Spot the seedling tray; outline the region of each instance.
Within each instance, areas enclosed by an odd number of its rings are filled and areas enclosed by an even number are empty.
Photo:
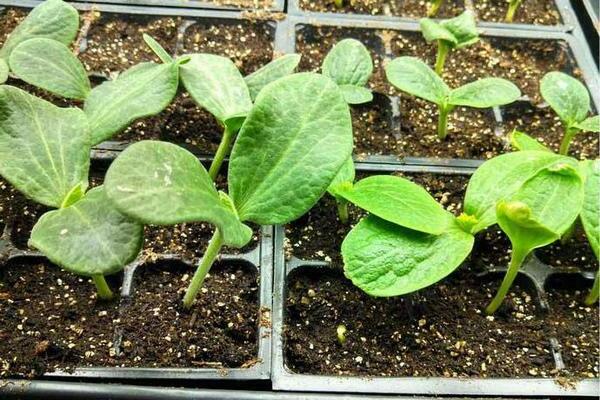
[[[235,11],[246,10],[261,10],[277,12],[284,12],[285,0],[271,0],[271,6],[267,7],[261,6],[255,7],[239,6],[231,4],[219,4],[216,0],[215,2],[198,0],[94,0],[93,3],[112,4],[117,4],[131,6],[171,7],[186,8],[191,8],[219,10],[231,10]],[[89,3],[87,0],[71,0],[75,2]]]
[[[295,258],[293,244],[291,248],[291,256],[286,260],[284,246],[285,234],[283,226],[276,226],[275,231],[275,256],[273,320],[273,359],[272,380],[274,390],[293,391],[306,390],[324,392],[399,394],[426,395],[474,395],[497,396],[597,396],[600,382],[596,379],[584,379],[573,382],[573,386],[567,389],[552,378],[474,378],[414,377],[337,376],[315,375],[295,373],[288,367],[285,354],[286,306],[290,277],[299,272],[314,269],[328,270],[333,268],[327,261]],[[563,278],[568,277],[588,281],[590,288],[594,277],[594,272],[584,272],[574,267],[558,268],[545,265],[533,255],[522,268],[518,280],[529,287],[540,309],[552,312],[548,303],[545,289],[552,286],[558,277]],[[378,166],[356,162],[357,171],[382,172],[403,172],[460,175],[469,175],[473,173],[473,169],[408,166]],[[555,365],[557,369],[564,369],[563,357],[557,339],[549,337],[548,342],[552,350]],[[487,268],[483,276],[494,276],[501,279],[507,268]],[[335,333],[335,320],[322,322],[330,322]],[[314,326],[315,332],[322,331],[322,327]],[[394,318],[391,314],[386,318]]]

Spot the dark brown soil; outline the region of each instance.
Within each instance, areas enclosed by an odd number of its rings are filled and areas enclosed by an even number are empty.
[[[592,250],[581,224],[578,221],[575,233],[563,244],[560,239],[552,244],[536,250],[536,255],[540,260],[548,265],[559,268],[569,267],[592,271],[598,270],[598,261]]]
[[[28,11],[22,9],[12,8],[7,8],[4,12],[0,11],[0,48],[4,43],[8,36],[16,27],[27,15]]]
[[[349,13],[396,16],[420,18],[426,16],[429,6],[429,2],[420,0],[344,0],[344,6],[341,8],[337,8],[333,1],[327,1],[299,0],[299,4],[301,9],[309,11],[322,12]],[[446,0],[440,8],[437,15],[438,18],[447,18],[455,16],[461,13],[464,9],[464,2],[460,0]]]
[[[557,8],[554,0],[529,0],[523,2],[519,7],[514,17],[514,23],[532,24],[539,25],[557,25],[561,22],[560,14]],[[508,6],[508,2],[503,0],[473,0],[473,4],[478,16],[482,21],[497,22],[504,22],[505,17]]]
[[[53,265],[41,262],[29,263],[16,261],[0,268],[0,311],[2,323],[0,330],[0,377],[19,376],[30,377],[59,368],[64,369],[87,366],[109,366],[115,364],[111,354],[114,337],[114,322],[118,319],[117,301],[107,302],[97,301],[93,283],[88,279],[65,272]],[[119,289],[119,278],[108,282],[116,294]]]
[[[257,352],[259,311],[258,298],[258,274],[251,266],[232,262],[218,263],[213,267],[194,306],[189,312],[182,307],[181,301],[194,269],[184,264],[171,262],[162,264],[145,266],[136,272],[133,298],[121,317],[123,333],[119,363],[123,366],[221,368],[239,367],[256,360]]]

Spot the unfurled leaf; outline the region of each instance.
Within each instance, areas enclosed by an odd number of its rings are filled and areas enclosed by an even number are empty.
[[[565,123],[569,126],[583,121],[587,116],[590,109],[590,101],[589,94],[585,86],[578,80],[562,72],[550,72],[543,77],[540,83],[540,90],[543,98],[552,108]]]
[[[399,57],[390,62],[385,68],[388,80],[395,86],[401,90],[439,105],[445,104],[447,98],[450,94],[450,89],[443,81],[427,64],[415,57]]]
[[[447,231],[439,235],[433,235],[408,229],[370,215],[361,221],[348,235],[342,245],[345,275],[358,287],[370,295],[383,297],[400,295],[413,292],[434,284],[458,268],[471,251],[474,240],[473,236],[465,232],[449,221]]]
[[[239,128],[252,107],[252,102],[248,88],[244,79],[234,63],[228,58],[210,54],[192,54],[189,62],[181,66],[181,78],[185,87],[197,104],[208,111],[223,124],[228,126],[230,130],[235,131]]]
[[[423,35],[427,42],[438,40],[443,40],[450,48],[460,48],[469,45],[478,41],[479,39],[475,18],[472,11],[468,10],[456,17],[438,22],[428,18],[424,18],[420,20],[420,24]]]
[[[226,244],[236,247],[242,247],[250,240],[252,233],[249,227],[242,224],[226,202],[222,201],[205,169],[194,155],[182,148],[173,144],[155,141],[142,141],[129,146],[112,164],[106,175],[105,184],[107,195],[119,210],[130,217],[146,224],[165,225],[173,225],[178,223],[207,221],[217,226],[222,233]]]
[[[323,61],[322,69],[323,75],[330,77],[335,82],[339,85],[345,85],[362,86],[366,85],[373,71],[373,65],[370,54],[366,47],[360,41],[353,39],[343,39],[332,48]]]
[[[588,132],[600,132],[600,116],[596,115],[597,116],[590,117],[574,125],[577,128],[583,131]]]
[[[55,40],[43,38],[34,38],[26,41],[14,48],[9,59],[11,70],[21,79],[28,83],[63,97],[71,99],[83,100],[89,95],[91,88],[87,74],[82,64],[73,54],[67,46]]]
[[[179,77],[179,67],[178,63],[168,64],[143,63],[133,67],[119,76],[116,80],[106,82],[94,88],[86,100],[84,110],[90,122],[90,129],[93,146],[108,139],[124,129],[137,119],[148,116],[157,114],[166,108],[171,102],[177,92]]]
[[[335,176],[352,152],[353,143],[351,119],[349,109],[337,85],[327,77],[312,73],[300,73],[281,78],[264,88],[259,94],[252,109],[239,133],[231,154],[228,179],[230,193],[241,220],[264,224],[283,224],[298,218],[311,208],[324,193]]]
[[[581,169],[585,174],[584,181],[584,198],[581,215],[581,220],[588,240],[597,258],[600,257],[599,251],[600,243],[600,160],[582,162]]]
[[[42,37],[55,40],[67,45],[73,41],[77,34],[79,26],[79,16],[77,10],[67,3],[61,0],[47,0],[35,7],[28,15],[12,32],[8,37],[0,51],[0,58],[7,60],[14,48],[21,43],[29,39]]]
[[[351,186],[353,184],[355,177],[355,166],[352,157],[348,157],[334,178],[327,190],[332,196],[337,196],[336,192],[337,188],[341,185]]]
[[[339,85],[340,88],[345,99],[348,104],[361,104],[366,103],[372,101],[373,97],[372,91],[366,88],[352,85]]]
[[[81,184],[84,189],[88,186],[88,177],[90,146],[87,121],[82,111],[75,108],[60,108],[48,102],[33,96],[20,89],[9,86],[0,86],[0,174],[26,196],[41,204],[52,207],[59,207],[74,187]]]
[[[9,68],[7,63],[5,60],[0,58],[0,84],[2,84],[7,81],[7,80],[9,76]]]
[[[451,91],[448,102],[453,105],[474,107],[477,108],[486,108],[508,104],[517,100],[521,95],[520,90],[512,82],[499,78],[485,78],[464,85]]]
[[[127,264],[135,259],[141,248],[143,241],[143,226],[131,220],[116,210],[108,200],[102,186],[90,190],[83,199],[68,207],[58,210],[51,211],[43,215],[33,228],[29,244],[44,253],[51,261],[67,270],[77,274],[87,276],[112,274],[121,270]]]
[[[515,130],[509,134],[509,139],[512,146],[515,150],[526,151],[526,150],[541,151],[546,151],[551,152],[551,150],[535,139],[526,134],[526,133]]]
[[[336,190],[336,194],[363,209],[380,218],[410,229],[431,234],[438,235],[446,231],[448,222],[452,220],[452,215],[443,209],[431,196],[427,191],[420,186],[406,179],[394,176],[382,175],[377,175],[362,179],[352,186],[341,186]]]
[[[263,87],[276,80],[285,76],[292,74],[300,62],[301,56],[298,54],[286,54],[272,61],[244,78],[250,93],[251,99],[255,100],[258,94]]]
[[[434,41],[439,40],[443,40],[451,44],[456,44],[457,40],[451,32],[433,19],[425,18],[420,19],[420,25],[423,36],[428,43]]]

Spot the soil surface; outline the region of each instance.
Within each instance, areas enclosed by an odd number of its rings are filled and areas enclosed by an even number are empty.
[[[343,0],[344,5],[340,8],[336,7],[333,0],[316,1],[312,0],[299,0],[299,4],[300,8],[307,11],[322,12],[347,13],[378,15],[397,16],[419,18],[426,17],[430,2],[421,0]],[[465,9],[464,2],[460,0],[445,0],[439,10],[437,16],[439,18],[447,18],[455,16],[459,14]]]
[[[22,9],[12,8],[7,8],[4,12],[0,11],[0,47],[6,40],[8,36],[16,27],[27,15],[28,11]]]
[[[119,362],[121,366],[221,368],[239,367],[252,364],[257,355],[259,308],[258,274],[251,266],[230,261],[215,264],[206,280],[194,306],[188,311],[182,307],[181,300],[195,269],[182,263],[172,262],[141,267],[136,272],[131,303],[124,309],[121,317],[123,333]]]
[[[515,14],[513,22],[516,23],[542,25],[556,25],[561,23],[561,17],[554,0],[526,0],[520,5]],[[504,22],[507,9],[508,9],[508,1],[502,0],[472,0],[474,7],[479,19],[483,21],[496,22]]]
[[[22,262],[16,261],[0,267],[0,314],[2,322],[0,329],[0,377],[17,376],[32,377],[58,368],[65,369],[86,366],[109,366],[114,364],[114,359],[110,356],[114,338],[114,325],[118,318],[118,300],[107,302],[97,300],[95,288],[91,280],[63,271],[51,264],[42,262]],[[107,280],[114,293],[118,293],[120,282],[119,276]]]
[[[573,235],[564,243],[560,240],[549,245],[536,250],[537,257],[544,263],[553,267],[560,268],[568,267],[591,271],[598,271],[598,261],[592,250],[581,224],[577,221],[576,229]]]

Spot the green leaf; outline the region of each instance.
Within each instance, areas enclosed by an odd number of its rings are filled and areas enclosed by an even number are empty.
[[[479,37],[474,14],[471,10],[467,10],[458,16],[450,19],[445,20],[440,23],[442,27],[451,32],[457,43],[452,47],[461,48],[479,41]]]
[[[464,85],[451,91],[448,102],[453,105],[464,106],[479,108],[486,108],[508,104],[517,100],[521,95],[519,88],[509,81],[499,78],[485,78]]]
[[[445,103],[450,93],[450,89],[443,81],[427,64],[415,57],[398,57],[389,63],[385,68],[388,80],[397,88],[408,93],[439,105],[441,105]]]
[[[272,61],[244,78],[253,102],[264,86],[278,79],[293,73],[299,64],[301,57],[299,54],[286,54]]]
[[[420,26],[423,36],[428,43],[433,41],[442,40],[446,42],[451,46],[457,44],[457,40],[451,32],[440,24],[432,19],[426,18],[422,18],[420,21]]]
[[[581,169],[585,171],[584,196],[581,218],[584,229],[589,242],[597,258],[600,258],[599,246],[600,248],[600,160],[582,162]]]
[[[590,132],[600,132],[600,116],[596,115],[597,116],[590,117],[581,122],[578,123],[574,125],[577,128],[583,130],[581,131]]]
[[[2,84],[8,80],[9,74],[9,69],[8,65],[4,59],[0,58],[0,84]]]
[[[51,39],[55,40],[67,45],[73,41],[77,35],[79,27],[79,16],[77,10],[67,3],[60,0],[48,0],[36,6],[22,22],[13,30],[0,50],[0,58],[8,59],[8,58],[15,47],[26,40],[39,37]]]
[[[176,63],[166,64],[143,63],[133,67],[119,76],[116,80],[106,82],[94,88],[86,100],[84,110],[90,122],[91,137],[93,145],[100,143],[126,128],[137,119],[157,114],[166,108],[171,102],[177,92],[178,85],[179,67]]]
[[[107,195],[119,210],[133,219],[147,224],[162,225],[173,225],[178,223],[207,221],[217,226],[221,231],[226,244],[236,247],[241,247],[248,243],[252,235],[251,229],[241,223],[226,201],[222,201],[205,169],[193,154],[176,145],[164,142],[152,141],[141,141],[129,146],[111,165],[106,175],[105,184]]]
[[[349,104],[361,104],[366,103],[372,101],[373,97],[371,90],[366,88],[352,85],[339,85],[345,100]]]
[[[496,217],[496,204],[502,199],[508,198],[518,191],[525,182],[540,171],[556,164],[564,163],[575,166],[577,161],[568,157],[544,151],[519,151],[498,156],[487,161],[478,168],[470,179],[465,196],[464,207],[465,214],[473,216],[477,219],[478,223],[473,226],[472,233],[476,233],[497,222]]]
[[[526,133],[514,130],[509,134],[509,140],[513,148],[521,151],[526,150],[541,151],[545,151],[550,152],[552,151],[535,139],[526,134]]]
[[[168,64],[173,63],[173,58],[169,54],[153,37],[149,35],[144,33],[143,35],[143,39],[150,48],[159,58],[163,63]]]
[[[87,121],[82,111],[76,108],[59,108],[48,102],[33,96],[22,90],[9,86],[0,86],[0,174],[26,196],[41,204],[51,207],[59,207],[67,196],[75,186],[80,184],[87,189],[90,149]]]
[[[233,62],[228,58],[210,54],[192,54],[189,62],[181,66],[181,78],[185,87],[197,104],[209,111],[217,120],[228,126],[230,130],[236,131],[250,111],[252,104],[249,90],[243,77]]]
[[[28,83],[63,97],[71,99],[83,100],[90,94],[91,86],[86,71],[81,63],[65,45],[52,39],[36,38],[23,42],[12,51],[9,61],[11,69],[18,77]]]
[[[68,207],[58,210],[51,211],[43,215],[33,228],[29,244],[43,253],[54,263],[73,273],[86,276],[111,274],[122,270],[124,266],[134,260],[142,247],[143,239],[143,225],[132,221],[115,209],[107,198],[104,188],[100,186],[91,190],[80,200]]]
[[[327,190],[332,196],[337,197],[337,188],[341,185],[352,186],[355,178],[355,166],[351,155],[346,160],[330,184]]]
[[[370,215],[355,226],[342,243],[342,251],[345,275],[358,287],[370,295],[382,297],[402,295],[416,291],[438,282],[459,267],[471,251],[474,240],[473,236],[463,231],[455,225],[450,223],[446,232],[440,235],[431,235],[402,227]]]
[[[311,208],[324,193],[352,151],[353,143],[351,119],[349,109],[337,85],[327,77],[312,73],[300,73],[281,78],[264,88],[259,94],[251,111],[238,135],[231,154],[228,178],[230,193],[242,221],[251,221],[261,224],[283,224],[298,218]]]
[[[323,75],[330,77],[335,82],[339,85],[347,85],[362,86],[366,85],[373,71],[373,63],[369,52],[365,46],[359,41],[354,39],[343,39],[336,44],[329,52],[323,61],[322,70]]]
[[[452,215],[443,209],[429,194],[425,189],[409,180],[395,176],[383,175],[376,175],[361,180],[352,186],[344,186],[337,189],[337,194],[359,207],[380,218],[407,228],[421,232],[438,235],[444,232],[447,228],[448,221],[452,220]]]
[[[540,91],[544,99],[567,125],[572,125],[582,121],[585,119],[590,109],[590,99],[589,94],[585,86],[578,80],[562,72],[550,72],[544,76],[540,82]]]

